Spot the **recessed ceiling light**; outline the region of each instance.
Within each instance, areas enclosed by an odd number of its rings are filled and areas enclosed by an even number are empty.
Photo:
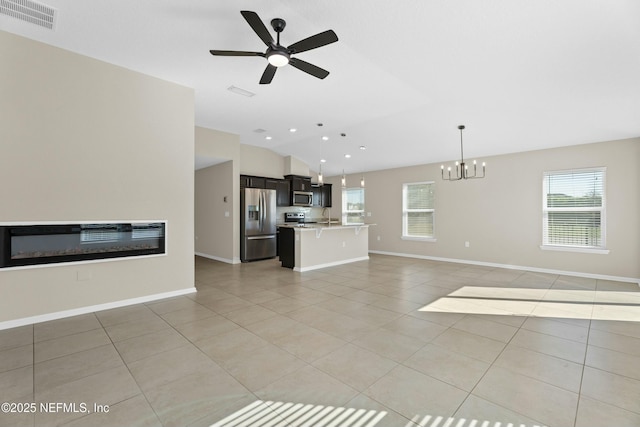
[[[265,138],[266,140],[270,140],[273,138],[270,136],[266,136]]]
[[[327,136],[322,136],[322,140],[325,141],[329,140],[329,137]]]
[[[351,158],[351,155],[349,154],[345,154],[344,157],[347,158]]]
[[[321,159],[321,161],[320,159],[321,163],[326,163],[326,159]]]
[[[288,130],[292,133],[296,132],[298,130],[295,128],[291,128]]]
[[[362,145],[358,148],[361,150],[366,150],[366,146]]]

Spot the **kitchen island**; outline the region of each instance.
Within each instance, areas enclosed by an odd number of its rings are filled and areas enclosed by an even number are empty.
[[[374,224],[344,225],[322,224],[305,224],[304,226],[296,225],[284,225],[279,227],[280,245],[279,243],[280,258],[283,267],[292,268],[296,271],[302,272],[369,259],[368,252],[368,242],[369,226]]]

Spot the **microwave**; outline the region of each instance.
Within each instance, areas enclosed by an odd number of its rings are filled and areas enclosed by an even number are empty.
[[[293,191],[292,194],[292,206],[300,206],[311,207],[313,204],[313,192]]]

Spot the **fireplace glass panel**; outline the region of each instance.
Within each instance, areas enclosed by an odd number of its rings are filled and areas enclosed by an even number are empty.
[[[0,267],[5,267],[48,263],[65,262],[157,254],[165,253],[165,223],[157,223],[119,223],[97,224],[41,225],[3,227],[5,254],[0,254]]]

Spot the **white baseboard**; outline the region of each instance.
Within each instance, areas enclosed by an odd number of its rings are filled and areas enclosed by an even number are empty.
[[[203,253],[199,252],[195,252],[195,255],[209,259],[210,259],[230,264],[237,264],[241,263],[240,259],[238,258],[229,259]]]
[[[354,262],[363,261],[369,260],[369,256],[365,256],[367,257],[362,257],[349,259],[328,263],[304,267],[295,267],[293,270],[297,272],[304,272],[324,268],[345,264]]]
[[[393,256],[413,258],[456,263],[475,265],[509,269],[530,271],[535,272],[564,275],[615,281],[637,283],[640,287],[640,278],[634,278],[578,272],[533,267],[513,265],[467,260],[447,258],[403,253],[369,250],[370,253]]]
[[[112,302],[51,313],[23,318],[19,319],[0,322],[0,330],[49,321],[100,311],[159,300],[197,292],[196,287],[191,287],[180,290],[156,294]]]

